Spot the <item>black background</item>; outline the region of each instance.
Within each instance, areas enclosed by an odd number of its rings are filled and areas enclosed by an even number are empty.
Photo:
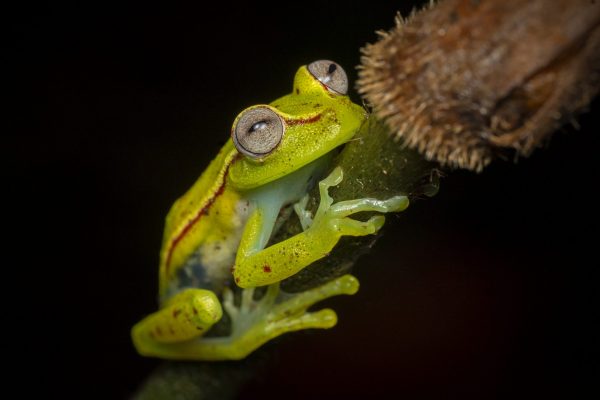
[[[234,115],[249,105],[268,102],[288,92],[297,67],[317,59],[334,59],[344,66],[354,82],[360,47],[377,39],[373,31],[391,27],[396,10],[408,13],[410,2],[366,2],[362,4],[294,3],[273,7],[224,3],[179,10],[169,17],[155,9],[155,16],[141,16],[138,9],[57,9],[44,16],[18,16],[11,23],[9,52],[5,52],[9,93],[8,118],[11,123],[3,134],[5,205],[10,240],[6,243],[6,278],[5,325],[17,339],[3,343],[19,352],[12,370],[33,383],[20,388],[25,393],[38,389],[78,398],[127,398],[159,362],[136,355],[129,340],[129,328],[140,318],[155,309],[157,258],[165,215],[172,201],[187,189],[225,141]],[[597,101],[578,121],[582,129],[566,128],[529,159],[499,161],[479,175],[466,172],[449,173],[437,197],[414,204],[386,228],[386,234],[354,270],[363,285],[357,296],[332,299],[326,304],[338,310],[340,321],[334,330],[299,333],[280,342],[266,371],[243,390],[241,398],[357,397],[390,394],[400,398],[485,398],[560,397],[582,391],[597,378],[597,337],[589,328],[598,315],[592,304],[598,227],[596,199],[598,138]]]

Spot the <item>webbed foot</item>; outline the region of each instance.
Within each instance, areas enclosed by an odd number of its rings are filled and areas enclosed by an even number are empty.
[[[404,196],[394,196],[385,200],[380,200],[373,198],[365,198],[342,201],[334,203],[332,197],[328,194],[328,189],[339,184],[343,178],[343,171],[341,167],[336,167],[329,176],[319,183],[319,187],[321,200],[317,211],[310,229],[322,229],[332,231],[339,236],[347,235],[352,236],[361,236],[376,233],[383,225],[386,218],[382,215],[377,215],[372,217],[367,221],[359,221],[349,218],[350,215],[362,212],[377,212],[384,213],[402,211],[408,207],[409,203],[408,197]]]
[[[285,333],[306,329],[317,328],[323,329],[333,327],[337,321],[336,313],[330,309],[308,312],[309,307],[322,300],[336,295],[357,293],[359,285],[358,280],[350,275],[345,275],[319,287],[295,294],[281,293],[278,283],[269,286],[263,296],[259,300],[254,299],[254,288],[243,289],[240,306],[235,306],[233,292],[227,289],[224,293],[223,307],[231,318],[231,334],[226,337],[203,337],[178,343],[161,344],[158,349],[161,354],[146,354],[159,356],[163,358],[198,360],[235,360],[244,358],[263,344]]]

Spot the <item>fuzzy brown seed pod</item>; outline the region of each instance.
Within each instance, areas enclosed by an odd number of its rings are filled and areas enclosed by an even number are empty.
[[[397,26],[388,33],[380,33],[381,40],[364,48],[357,89],[373,107],[376,114],[387,121],[393,134],[431,159],[450,165],[479,171],[499,153],[513,148],[520,155],[528,155],[565,122],[572,121],[574,114],[583,109],[598,92],[600,87],[600,2],[589,0],[500,0],[494,1],[446,0],[413,15],[407,21],[397,18]]]

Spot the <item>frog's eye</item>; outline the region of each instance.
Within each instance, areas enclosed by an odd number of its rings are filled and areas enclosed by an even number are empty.
[[[344,95],[347,94],[348,88],[348,81],[346,73],[340,65],[332,61],[326,60],[319,60],[311,63],[307,67],[310,73],[330,90],[335,93]]]
[[[239,116],[232,132],[232,139],[238,151],[253,158],[259,158],[267,155],[273,151],[281,141],[284,131],[284,127],[282,119],[271,108],[260,106],[246,110]]]

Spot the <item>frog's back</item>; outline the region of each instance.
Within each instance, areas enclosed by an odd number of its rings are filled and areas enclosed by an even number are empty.
[[[243,205],[238,194],[227,186],[227,175],[229,168],[238,154],[229,140],[208,167],[189,190],[174,203],[167,216],[160,256],[159,276],[160,286],[160,298],[164,299],[187,287],[205,287],[223,280],[226,275],[234,257],[237,244],[233,249],[229,242],[237,240],[236,236],[242,222],[239,217],[240,209]]]

